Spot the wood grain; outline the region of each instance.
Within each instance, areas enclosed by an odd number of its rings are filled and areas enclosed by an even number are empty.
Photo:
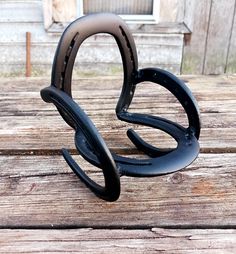
[[[0,112],[1,121],[0,132],[0,151],[2,154],[11,153],[15,154],[35,152],[40,154],[44,150],[58,153],[61,147],[67,147],[74,151],[73,130],[64,123],[54,106],[43,102],[39,93],[42,88],[49,84],[49,79],[33,79],[19,79],[16,84],[15,79],[5,79],[1,80],[0,102],[1,111]],[[115,108],[122,84],[121,78],[111,78],[101,79],[99,78],[79,79],[73,81],[73,95],[75,99],[91,118],[111,149],[124,153],[136,153],[134,147],[126,137],[127,128],[134,127],[147,141],[151,141],[155,145],[163,147],[173,146],[175,142],[160,131],[155,131],[150,128],[133,125],[117,120],[115,114]],[[197,99],[200,107],[202,123],[201,146],[202,152],[221,152],[224,150],[236,152],[236,139],[235,141],[236,127],[235,123],[236,109],[235,102],[236,88],[235,84],[236,80],[236,76],[224,77],[195,77],[187,76],[182,78],[186,80],[188,85]],[[187,120],[182,108],[173,96],[158,85],[147,83],[138,87],[129,111],[136,112],[149,113],[167,118],[185,125],[187,124]],[[152,138],[155,133],[155,139]]]
[[[52,0],[42,0],[42,5],[43,13],[44,17],[43,15],[43,21],[45,30],[48,30],[52,24],[53,22],[52,15],[53,17],[52,12],[52,8],[53,10],[52,6],[53,8]],[[42,20],[41,21],[42,23]]]
[[[160,11],[159,22],[173,22],[177,21],[178,13],[182,11],[182,8],[177,8],[180,7],[179,4],[180,1],[178,0],[160,0]],[[182,21],[181,19],[180,22]]]
[[[59,22],[63,23],[65,22],[69,22],[73,21],[76,17],[77,13],[77,5],[76,0],[66,0],[68,1],[62,0],[52,0],[52,17],[55,22]]]
[[[212,1],[211,14],[208,33],[207,42],[205,61],[204,74],[217,74],[224,73],[227,62],[227,55],[232,28],[233,20],[234,16],[235,0],[230,0],[226,2],[222,0],[218,0],[216,1]]]
[[[189,38],[189,40],[185,42],[182,63],[182,68],[181,73],[184,74],[190,73],[194,74],[201,74],[203,73],[205,53],[206,41],[208,31],[209,15],[211,3],[211,0],[202,0],[198,1],[194,0],[186,1],[186,12],[185,16],[186,20],[185,21],[189,26],[192,33]]]
[[[158,253],[170,253],[183,254],[187,253],[200,254],[215,254],[222,253],[233,254],[236,250],[236,230],[218,230],[214,229],[204,230],[179,230],[169,229],[153,228],[150,230],[106,230],[82,229],[60,230],[0,230],[0,236],[1,248],[0,253],[40,253],[57,253],[61,252],[66,253],[96,253],[100,254],[107,253],[129,254]]]
[[[164,176],[151,178],[141,178],[121,177],[121,195],[118,201],[110,203],[101,200],[92,194],[69,168],[60,153],[61,147],[67,147],[76,154],[73,142],[73,132],[63,121],[53,106],[41,101],[39,90],[49,84],[49,80],[44,78],[35,78],[1,79],[0,84],[0,234],[0,253],[95,253],[159,253],[234,254],[236,250],[236,202],[235,198],[236,180],[235,166],[236,162],[236,127],[235,123],[236,107],[236,76],[181,76],[196,96],[200,107],[202,123],[201,146],[201,153],[195,162],[188,167],[176,173]],[[111,149],[123,155],[142,159],[144,155],[137,151],[125,136],[125,132],[130,125],[116,120],[114,110],[122,83],[122,77],[96,77],[88,79],[74,79],[73,84],[73,96],[93,120]],[[147,84],[138,87],[131,107],[132,111],[156,114],[186,124],[186,118],[182,109],[171,95],[157,85]],[[147,140],[158,146],[175,146],[174,142],[162,133],[149,128],[134,126]],[[73,155],[83,169],[95,180],[103,185],[103,177],[101,172],[87,163],[78,155]]]
[[[25,76],[28,77],[32,76],[31,75],[31,34],[30,32],[26,32],[26,72]]]
[[[236,176],[235,172],[236,154],[202,154],[193,164],[186,169],[176,173],[164,176],[151,178],[139,178],[121,177],[121,184],[122,192],[119,200],[113,203],[105,202],[94,196],[81,182],[68,167],[61,156],[0,156],[1,173],[0,182],[0,227],[69,227],[164,227],[189,227],[193,228],[200,227],[236,227],[236,209],[235,194]],[[99,170],[93,167],[76,155],[76,160],[89,175],[98,182],[103,183],[103,178]]]
[[[226,73],[236,73],[236,60],[235,62],[236,56],[236,20],[235,15],[236,17],[236,11],[234,14],[233,22],[232,31],[229,43],[228,56],[227,60]]]

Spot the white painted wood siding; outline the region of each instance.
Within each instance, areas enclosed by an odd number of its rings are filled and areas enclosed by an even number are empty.
[[[236,0],[230,0],[226,1],[220,0],[186,0],[186,12],[190,26],[189,26],[192,31],[192,35],[188,39],[184,48],[182,69],[182,73],[218,74],[227,73],[236,73],[236,45],[235,20]]]
[[[13,0],[0,1],[0,64],[1,66],[0,75],[24,75],[25,69],[25,33],[28,31],[32,33],[32,67],[33,75],[50,75],[54,54],[60,35],[46,33],[43,24],[43,9],[41,0],[29,0],[25,1]],[[182,56],[183,38],[183,34],[156,34],[148,35],[144,33],[138,33],[135,37],[139,56],[140,66],[154,66],[164,68],[179,74],[180,70]],[[108,74],[114,74],[119,73],[122,69],[121,60],[118,49],[113,38],[107,35],[100,35],[89,38],[82,46],[77,57],[76,65],[80,64],[75,70],[75,75],[78,71],[86,72],[90,74],[94,72],[104,72]]]

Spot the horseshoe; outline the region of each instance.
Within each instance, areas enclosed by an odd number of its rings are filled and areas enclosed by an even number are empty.
[[[65,159],[69,165],[78,177],[99,197],[105,200],[109,201],[113,201],[117,200],[120,194],[120,181],[119,174],[112,156],[103,139],[99,134],[91,120],[87,116],[83,110],[64,92],[52,86],[46,88],[41,91],[41,96],[45,102],[50,102],[54,103],[59,110],[67,115],[74,127],[75,127],[76,135],[81,132],[86,139],[86,141],[90,146],[94,148],[93,151],[97,158],[99,162],[99,167],[102,168],[105,182],[105,187],[102,186],[94,182],[78,165],[73,159],[67,150],[65,149],[62,150]]]
[[[51,81],[51,85],[56,87],[61,90],[66,92],[70,96],[72,96],[71,87],[72,72],[76,56],[79,49],[84,40],[93,35],[100,33],[106,33],[112,35],[115,39],[119,48],[123,64],[124,78],[122,90],[117,104],[116,111],[119,112],[126,108],[131,103],[132,97],[135,87],[133,81],[138,65],[136,49],[133,38],[127,26],[121,18],[111,13],[99,13],[101,14],[96,14],[85,16],[76,20],[69,25],[64,32],[60,40],[56,51],[52,69]],[[59,111],[67,123],[71,126],[70,120],[59,109]]]

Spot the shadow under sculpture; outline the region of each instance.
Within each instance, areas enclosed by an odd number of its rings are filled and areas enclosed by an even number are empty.
[[[106,13],[99,13],[85,16],[76,20],[69,25],[63,33],[57,48],[52,69],[51,85],[41,91],[41,96],[44,101],[53,103],[57,108],[63,118],[75,131],[75,144],[77,149],[83,158],[95,166],[102,169],[104,177],[105,186],[102,186],[92,180],[81,168],[75,161],[66,149],[62,149],[63,155],[68,164],[78,177],[99,197],[108,201],[114,201],[118,199],[120,194],[120,176],[149,177],[167,174],[180,170],[193,162],[199,153],[200,120],[198,107],[195,99],[188,88],[182,81],[172,74],[166,71],[156,68],[152,68],[138,69],[138,62],[136,49],[134,41],[130,31],[122,19],[114,14]],[[80,107],[72,98],[71,88],[72,72],[76,56],[80,46],[86,38],[98,33],[108,33],[114,37],[119,48],[123,63],[124,77],[122,90],[116,108],[116,116],[122,121],[148,126],[164,131],[175,139],[177,143],[177,147],[172,149],[159,149],[144,141],[134,130],[130,129],[127,132],[128,137],[137,148],[141,150],[151,158],[147,159],[136,159],[123,157],[114,153],[111,153],[103,139],[90,119]],[[145,81],[149,81],[162,86],[171,92],[178,100],[186,112],[189,126],[186,128],[176,123],[163,118],[146,114],[133,113],[128,111],[130,105],[137,85]]]

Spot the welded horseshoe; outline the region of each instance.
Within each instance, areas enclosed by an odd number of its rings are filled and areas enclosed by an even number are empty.
[[[86,184],[96,195],[106,200],[113,201],[119,197],[120,189],[118,172],[120,175],[135,176],[155,176],[174,172],[188,166],[197,156],[199,152],[199,145],[198,140],[200,133],[200,125],[199,112],[196,101],[190,91],[185,84],[169,72],[153,68],[138,70],[138,66],[137,55],[134,41],[126,25],[120,18],[113,14],[95,14],[83,17],[70,24],[63,34],[59,43],[54,60],[52,72],[51,86],[41,91],[42,98],[47,102],[51,102],[55,104],[65,121],[76,130],[75,139],[75,144],[77,149],[84,158],[92,164],[98,167],[102,168],[105,180],[105,187],[99,186],[90,179],[73,159],[67,150],[63,150],[63,155],[71,168]],[[107,33],[111,35],[115,38],[121,54],[123,64],[124,76],[123,87],[116,108],[116,112],[117,116],[120,120],[132,123],[144,125],[162,130],[174,138],[177,142],[177,147],[174,149],[159,149],[147,143],[143,140],[132,130],[127,131],[128,136],[135,146],[151,157],[150,159],[141,160],[123,157],[110,152],[102,138],[88,117],[77,104],[73,101],[71,91],[71,82],[73,66],[79,47],[86,38],[97,33]],[[187,129],[173,122],[159,117],[146,114],[130,113],[128,110],[133,98],[136,86],[143,81],[150,81],[158,84],[164,87],[172,93],[179,101],[183,107],[188,117],[189,125]],[[115,192],[114,195],[109,192]]]

